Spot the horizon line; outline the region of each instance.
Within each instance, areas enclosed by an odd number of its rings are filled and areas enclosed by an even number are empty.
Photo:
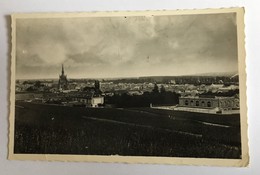
[[[226,74],[230,73],[231,74],[232,72],[224,72],[219,74],[222,74],[220,75],[205,75],[201,74],[185,75],[159,75],[143,76],[137,76],[121,77],[98,77],[94,78],[86,77],[77,77],[67,78],[70,79],[101,79],[129,79],[134,78],[139,79],[137,78],[154,77],[209,77],[226,76],[231,76],[229,75],[223,75],[226,73]],[[52,77],[48,78],[16,78],[16,80],[45,80],[50,79],[55,80],[60,78],[58,77]],[[238,73],[232,74],[231,78],[232,77],[235,76],[239,76],[239,74]],[[209,73],[204,73],[207,74],[211,74]]]

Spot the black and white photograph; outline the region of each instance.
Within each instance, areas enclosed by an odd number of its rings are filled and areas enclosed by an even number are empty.
[[[168,11],[74,13],[34,14],[13,14],[12,19],[12,62],[11,87],[9,159],[70,161],[73,155],[73,161],[87,161],[143,163],[189,164],[202,165],[247,166],[248,160],[246,98],[245,90],[246,84],[243,16],[244,12],[242,8],[227,9]]]

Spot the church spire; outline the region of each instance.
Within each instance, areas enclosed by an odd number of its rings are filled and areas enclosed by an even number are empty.
[[[62,68],[61,73],[62,73],[59,77],[59,79],[58,88],[62,90],[67,90],[68,88],[68,82],[67,77],[64,73],[64,66],[62,63]]]
[[[64,75],[64,68],[62,63],[62,75]]]

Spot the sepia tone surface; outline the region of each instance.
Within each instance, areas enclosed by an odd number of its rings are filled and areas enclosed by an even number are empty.
[[[10,133],[9,158],[16,159],[84,161],[185,164],[236,166],[246,166],[248,161],[246,126],[246,114],[243,17],[243,9],[223,9],[217,10],[162,12],[157,11],[153,12],[119,13],[45,14],[13,15],[12,85],[11,96]]]

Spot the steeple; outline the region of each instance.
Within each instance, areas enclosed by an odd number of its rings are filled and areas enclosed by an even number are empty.
[[[58,88],[64,90],[68,89],[68,82],[67,77],[64,73],[64,67],[62,63],[62,66],[61,75],[59,75],[59,79]]]
[[[62,63],[62,75],[64,75],[64,68]]]

